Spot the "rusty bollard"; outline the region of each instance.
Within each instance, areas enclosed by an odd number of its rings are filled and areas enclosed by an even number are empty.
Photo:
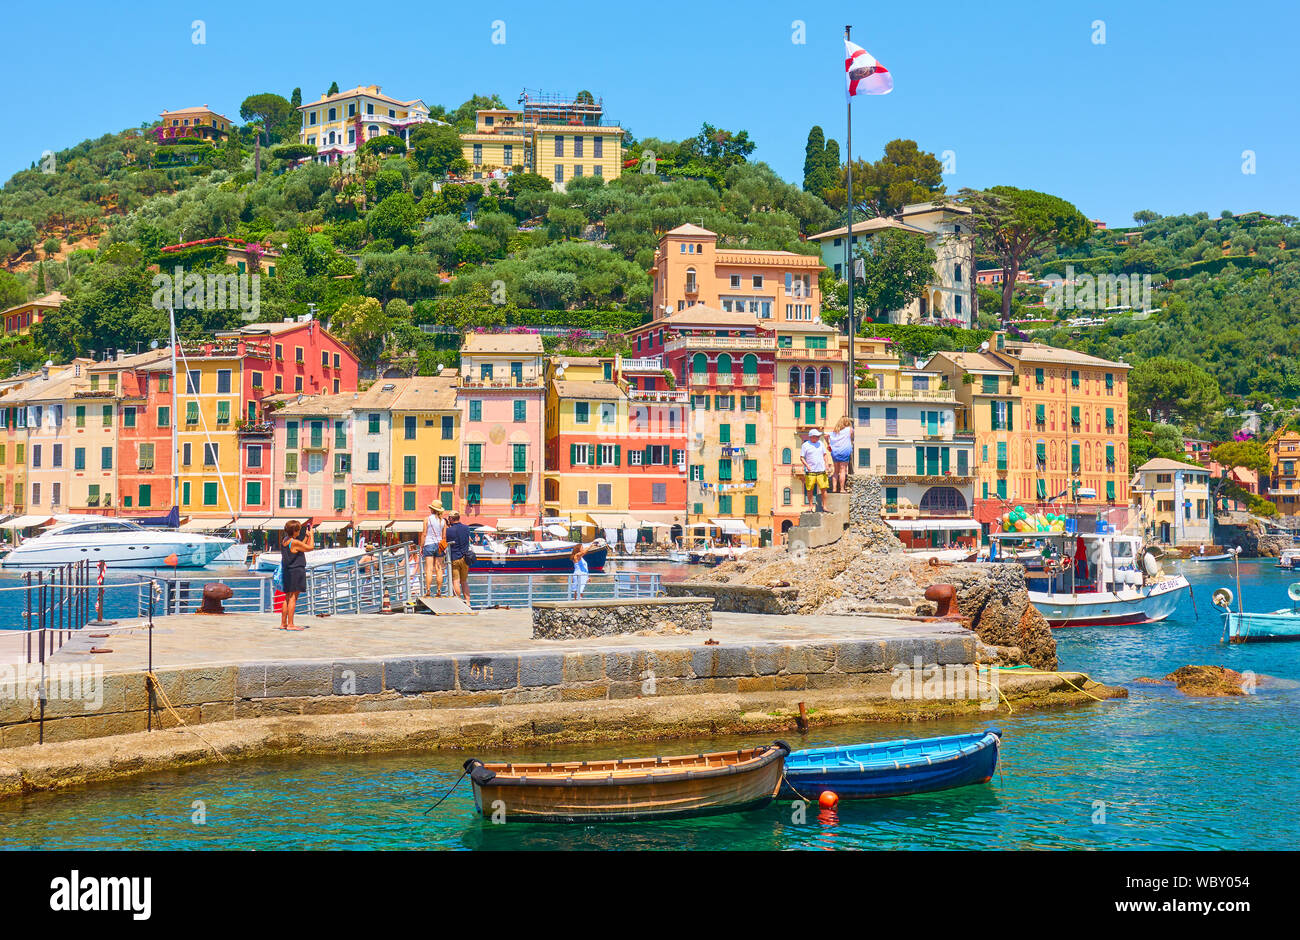
[[[219,582],[208,582],[203,589],[203,600],[198,612],[204,614],[225,614],[222,604],[222,601],[229,599],[233,596],[233,591],[229,585]]]
[[[956,609],[956,589],[950,584],[943,583],[930,585],[924,592],[924,598],[936,604],[935,619],[961,620],[960,615]]]

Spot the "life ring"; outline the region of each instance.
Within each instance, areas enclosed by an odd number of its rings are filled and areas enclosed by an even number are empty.
[[[1227,588],[1221,588],[1214,591],[1212,595],[1212,602],[1214,606],[1223,608],[1225,610],[1230,608],[1234,598],[1231,590]]]

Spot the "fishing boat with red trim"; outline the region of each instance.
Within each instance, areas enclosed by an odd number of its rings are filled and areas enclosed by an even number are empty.
[[[1154,554],[1144,549],[1140,537],[1116,533],[1101,524],[1095,531],[994,533],[990,537],[990,562],[1023,564],[1030,600],[1053,628],[1113,625],[1136,625],[1163,621],[1173,613],[1183,593],[1191,588],[1185,576],[1166,573]]]

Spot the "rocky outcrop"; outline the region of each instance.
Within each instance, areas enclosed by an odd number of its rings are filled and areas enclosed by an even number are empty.
[[[963,620],[1004,664],[1020,662],[1046,669],[1056,668],[1056,645],[1047,623],[1029,601],[1022,567],[1010,564],[993,565],[972,563],[933,566],[908,556],[888,526],[876,519],[875,523],[855,523],[836,543],[797,554],[778,548],[751,551],[737,561],[711,570],[690,581],[665,586],[672,595],[715,597],[716,609],[756,613],[789,613],[821,615],[879,614],[901,616],[934,616],[935,604],[924,597],[926,588],[934,584],[951,583],[957,591],[957,607]]]
[[[1215,527],[1216,538],[1223,546],[1240,548],[1243,557],[1278,557],[1286,550],[1296,546],[1290,536],[1268,534],[1263,524],[1252,518],[1245,518],[1233,524],[1219,523]]]
[[[1165,680],[1171,682],[1185,695],[1201,697],[1224,696],[1243,696],[1247,694],[1248,679],[1240,673],[1222,666],[1190,665],[1180,668],[1165,676]]]

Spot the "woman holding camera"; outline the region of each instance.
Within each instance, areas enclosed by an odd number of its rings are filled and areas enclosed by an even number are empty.
[[[280,567],[284,596],[280,629],[298,631],[306,629],[294,624],[294,617],[298,595],[306,589],[306,562],[305,553],[314,549],[314,541],[310,523],[301,524],[292,520],[284,526],[281,539],[281,563]]]

